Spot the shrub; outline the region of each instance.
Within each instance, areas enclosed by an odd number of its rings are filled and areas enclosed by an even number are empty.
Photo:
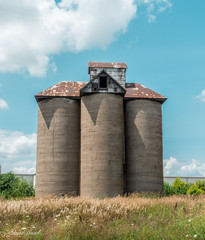
[[[164,182],[164,194],[165,196],[169,196],[174,194],[173,188],[170,186],[168,182]]]
[[[205,181],[201,181],[199,180],[195,182],[195,183],[197,187],[205,192]]]
[[[188,194],[192,195],[205,194],[205,181],[196,181],[194,184],[190,183],[189,184],[181,180],[179,179],[181,178],[176,178],[172,185],[170,187],[169,183],[165,182],[164,183],[164,195],[167,196],[168,196],[176,194]]]
[[[35,195],[35,191],[32,185],[33,184],[28,183],[25,179],[20,179],[17,177],[11,172],[4,174],[0,174],[0,196],[1,196],[8,199],[8,198],[31,197]]]
[[[199,185],[198,187],[196,183],[192,185],[191,185],[189,189],[187,190],[187,194],[193,195],[204,194],[205,194],[205,191],[203,189],[199,188]]]
[[[191,185],[183,181],[179,178],[176,178],[171,187],[174,194],[186,194],[187,191]]]

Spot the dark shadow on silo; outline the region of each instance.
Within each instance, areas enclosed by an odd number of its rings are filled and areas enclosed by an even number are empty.
[[[140,111],[144,110],[143,109],[142,107],[141,109],[137,109],[133,110],[133,113],[132,118],[128,119],[130,120],[128,122],[126,118],[125,120],[127,129],[128,128],[133,130],[131,131],[127,131],[127,136],[131,137],[131,140],[133,136],[133,141],[129,140],[128,143],[131,142],[132,146],[135,145],[136,148],[140,148],[142,151],[146,151],[146,146],[141,135],[139,130],[135,122],[135,120]]]
[[[50,103],[52,106],[52,99],[45,99],[47,100],[43,100],[38,103],[39,109],[47,126],[48,130],[49,129],[51,122],[55,113],[58,109],[59,107],[57,106],[56,108],[55,106],[49,107],[48,106]]]
[[[82,99],[83,103],[84,103],[89,114],[91,119],[92,119],[93,124],[96,125],[96,123],[98,115],[99,110],[103,99],[100,97],[99,96],[99,100],[95,102],[91,101],[85,101],[83,97]],[[94,108],[94,112],[93,110]]]

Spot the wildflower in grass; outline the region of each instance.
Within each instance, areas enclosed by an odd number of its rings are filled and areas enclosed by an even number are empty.
[[[191,219],[189,219],[188,222],[191,222]]]
[[[35,228],[35,226],[31,227],[34,228]]]
[[[56,218],[60,216],[60,214],[58,214],[57,213]]]
[[[193,237],[196,238],[197,238],[197,237],[196,233]]]
[[[26,230],[26,227],[24,227],[20,229],[25,230]]]
[[[131,225],[134,226],[133,222]]]
[[[66,217],[69,221],[70,216],[66,216]]]
[[[186,239],[189,235],[185,235]]]
[[[55,218],[54,221],[57,221],[57,218]]]

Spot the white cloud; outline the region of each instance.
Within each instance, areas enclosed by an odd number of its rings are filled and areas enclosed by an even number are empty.
[[[165,175],[169,175],[169,174],[173,173],[173,169],[175,169],[178,164],[178,163],[177,159],[171,156],[169,159],[165,159],[164,162],[164,173]]]
[[[32,168],[36,167],[35,166],[36,146],[36,139],[37,137],[35,133],[31,134],[25,134],[21,132],[16,131],[12,131],[0,129],[0,165],[2,165],[2,171],[5,172],[11,171],[13,169],[21,167]]]
[[[195,97],[198,99],[202,101],[203,102],[205,102],[205,90],[202,90],[201,94]]]
[[[146,8],[149,21],[153,21],[159,13],[171,6],[168,0],[99,0],[63,0],[57,4],[54,0],[20,0],[8,1],[0,0],[0,27],[1,31],[0,38],[0,72],[21,72],[28,71],[30,75],[41,77],[45,75],[48,69],[55,71],[56,69],[55,63],[51,62],[51,56],[59,53],[63,51],[79,51],[96,48],[104,49],[110,45],[116,39],[118,35],[126,32],[128,24],[136,15],[138,4]]]
[[[137,0],[138,6],[141,7],[145,9],[144,11],[147,16],[148,20],[148,22],[154,22],[157,16],[158,15],[168,9],[172,7],[172,5],[171,1],[167,0]]]
[[[4,100],[0,98],[0,109],[7,110],[9,109],[8,103]]]
[[[0,27],[1,31],[0,40],[0,71],[19,72],[27,70],[32,76],[45,76],[48,66],[55,69],[54,63],[50,63],[50,55],[58,53],[62,51],[79,51],[96,47],[105,48],[116,39],[117,35],[126,31],[128,23],[135,17],[136,11],[136,6],[133,0],[68,0],[63,0],[57,5],[54,0],[38,0],[32,1],[24,0],[6,1],[0,0]]]
[[[199,160],[193,159],[192,158],[191,163],[183,162],[179,161],[175,158],[173,157],[168,158],[170,159],[165,159],[164,162],[164,175],[167,176],[205,176],[205,163],[203,162],[197,161]]]
[[[205,163],[202,163],[196,160],[197,159],[192,159],[191,163],[186,165],[182,165],[180,169],[181,173],[182,171],[186,177],[186,175],[192,176],[196,176],[200,175],[201,176],[205,176]]]

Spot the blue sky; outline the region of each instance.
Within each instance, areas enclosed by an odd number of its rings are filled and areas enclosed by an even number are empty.
[[[205,44],[204,16],[205,4],[204,0],[168,0],[94,0],[66,0],[55,2],[51,0],[38,0],[29,2],[25,0],[15,0],[11,2],[0,1],[0,27],[1,31],[0,40],[0,162],[3,172],[12,171],[26,173],[35,172],[36,137],[37,127],[37,104],[33,95],[61,81],[88,81],[88,61],[126,62],[128,66],[127,73],[127,82],[136,82],[144,85],[169,98],[163,106],[164,175],[193,176],[205,176]]]

